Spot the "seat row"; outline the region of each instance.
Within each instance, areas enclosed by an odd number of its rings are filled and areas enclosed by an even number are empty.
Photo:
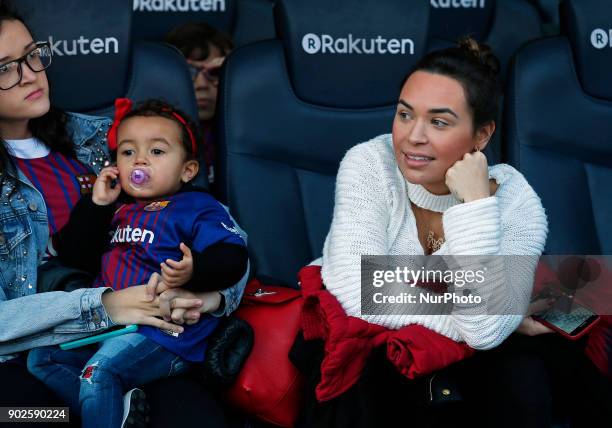
[[[406,12],[402,2],[364,0],[357,11],[351,1],[312,0],[308,2],[279,1],[275,13],[278,38],[237,49],[227,60],[220,88],[219,124],[222,164],[220,170],[223,193],[235,216],[250,236],[250,251],[258,277],[296,287],[295,276],[299,268],[319,256],[331,221],[334,199],[334,182],[339,162],[351,146],[390,131],[401,80],[414,62],[429,49],[426,31],[422,28],[429,12],[428,3]],[[612,6],[608,0],[564,0],[561,11],[561,35],[532,41],[518,51],[510,66],[506,85],[501,134],[501,157],[521,171],[540,196],[549,218],[549,232],[546,251],[552,254],[611,254],[612,246],[612,100],[609,72],[612,68]],[[402,34],[411,34],[410,54],[346,55],[323,51],[323,37],[328,28],[335,28],[333,48],[341,46],[340,37],[370,39],[387,49],[404,47]],[[509,24],[520,32],[522,22],[514,18]],[[304,43],[305,33],[315,42]]]
[[[506,93],[498,142],[487,154],[491,162],[506,161],[520,169],[541,197],[549,217],[550,230],[547,247],[549,253],[607,254],[612,250],[612,193],[605,189],[612,181],[612,90],[607,78],[612,61],[612,7],[607,0],[563,0],[560,17],[561,35],[540,39],[539,15],[527,0],[437,1],[437,8],[428,0],[406,2],[402,0],[363,0],[356,9],[354,1],[278,0],[273,10],[273,37],[238,47],[226,60],[219,87],[218,126],[220,149],[219,181],[222,196],[250,237],[250,250],[258,277],[294,287],[297,269],[319,256],[331,219],[335,173],[346,150],[359,142],[390,131],[401,80],[413,64],[427,52],[466,32],[449,17],[446,26],[439,24],[445,14],[477,13],[485,18],[471,22],[469,33],[491,44],[507,66]],[[136,100],[162,96],[196,118],[197,110],[191,81],[183,57],[174,49],[152,41],[135,41],[136,7],[196,4],[202,9],[215,1],[140,1],[109,0],[105,2],[56,0],[42,4],[35,0],[20,0],[19,7],[40,39],[49,39],[56,55],[49,73],[53,86],[52,101],[61,108],[87,113],[112,116],[114,98],[126,96]],[[457,8],[468,3],[484,7]]]

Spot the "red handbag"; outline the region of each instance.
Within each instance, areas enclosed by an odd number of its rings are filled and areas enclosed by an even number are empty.
[[[301,291],[284,287],[263,285],[255,279],[247,284],[242,303],[234,315],[249,323],[254,331],[254,344],[252,350],[236,380],[226,393],[228,402],[253,417],[265,422],[284,427],[291,427],[295,424],[300,408],[303,379],[301,374],[288,358],[289,351],[300,327],[300,320],[303,301]]]

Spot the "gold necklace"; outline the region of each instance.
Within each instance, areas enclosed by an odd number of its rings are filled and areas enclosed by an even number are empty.
[[[432,254],[439,250],[443,244],[444,244],[445,240],[444,238],[437,238],[432,230],[430,230],[427,235],[426,240],[426,244],[429,250],[430,250],[430,254]]]

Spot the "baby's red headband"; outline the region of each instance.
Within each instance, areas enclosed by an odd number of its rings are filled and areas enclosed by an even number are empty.
[[[119,98],[115,100],[115,114],[113,122],[108,132],[107,137],[108,146],[111,151],[115,151],[117,148],[117,131],[120,124],[124,117],[130,112],[133,102],[127,98]],[[195,157],[197,150],[197,146],[195,138],[186,120],[176,112],[169,108],[169,109],[163,111],[171,113],[173,117],[181,123],[186,130],[189,136],[191,144],[192,153]]]

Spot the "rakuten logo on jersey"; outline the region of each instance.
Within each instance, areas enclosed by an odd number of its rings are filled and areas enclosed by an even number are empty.
[[[54,56],[67,56],[104,54],[108,54],[112,53],[117,54],[119,51],[119,42],[117,38],[113,37],[99,38],[89,39],[82,36],[74,40],[54,40],[53,36],[49,36],[49,43]]]
[[[375,38],[368,39],[364,38],[357,38],[350,34],[347,37],[337,38],[327,34],[318,35],[310,33],[303,36],[302,42],[302,46],[305,52],[309,54],[338,54],[357,55],[364,54],[368,55],[377,54],[414,54],[414,42],[410,39],[386,39],[379,35]]]
[[[137,228],[133,228],[128,225],[122,228],[118,226],[113,235],[111,240],[111,244],[124,243],[136,243],[138,242],[152,244],[155,238],[155,234],[151,231],[146,229]]]
[[[431,6],[434,8],[447,8],[445,9],[454,8],[485,8],[485,0],[430,0]]]
[[[133,11],[150,12],[217,12],[224,12],[226,8],[225,0],[133,0]]]
[[[612,29],[607,30],[601,29],[596,29],[592,31],[590,38],[591,44],[597,49],[602,49],[608,47],[612,47]]]

